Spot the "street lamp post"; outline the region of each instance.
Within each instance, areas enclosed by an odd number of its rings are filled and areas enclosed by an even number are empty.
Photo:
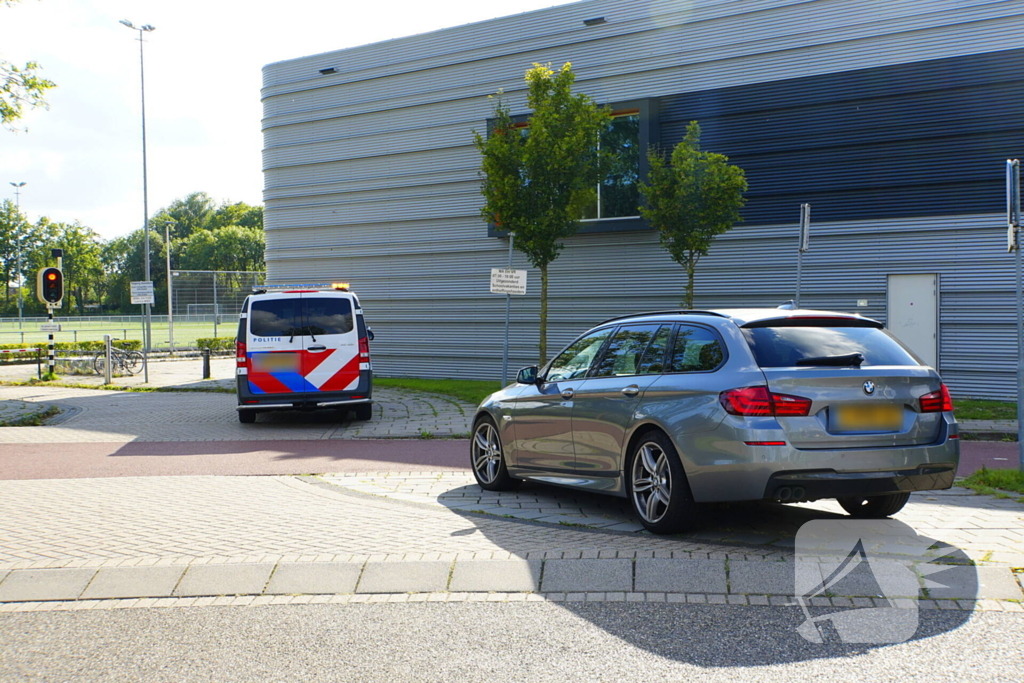
[[[143,166],[144,223],[144,248],[145,256],[144,281],[151,281],[150,264],[150,247],[148,217],[148,189],[146,135],[145,104],[143,34],[156,29],[151,25],[144,25],[137,27],[131,22],[127,20],[120,20],[121,24],[138,32],[138,39],[140,43],[140,65],[142,136]],[[150,351],[152,339],[151,312],[151,304],[145,304],[145,313],[146,327],[144,344],[147,355]],[[144,363],[145,379],[148,384],[148,363]]]
[[[23,234],[20,228],[20,219],[19,226],[17,244],[17,261],[18,305],[19,329],[22,329],[23,323],[23,298],[22,287],[23,283],[22,272],[22,246]],[[15,188],[16,204],[19,220],[20,218],[20,189],[27,184],[23,181],[18,183],[9,182]]]

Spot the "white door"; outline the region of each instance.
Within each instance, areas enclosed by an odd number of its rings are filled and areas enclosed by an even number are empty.
[[[938,369],[938,276],[934,274],[914,274],[910,275],[888,275],[888,329],[929,365]]]

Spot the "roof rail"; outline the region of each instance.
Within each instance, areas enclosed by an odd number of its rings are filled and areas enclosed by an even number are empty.
[[[257,285],[252,287],[253,293],[265,293],[269,291],[297,290],[298,289],[306,290],[329,291],[333,290],[344,291],[348,291],[349,287],[349,283],[338,282],[340,283],[295,283],[272,285]]]
[[[604,324],[618,320],[638,317],[673,314],[684,315],[708,315],[718,317],[727,318],[727,316],[717,312],[705,310],[677,309],[672,310],[652,311],[612,317],[598,324]]]

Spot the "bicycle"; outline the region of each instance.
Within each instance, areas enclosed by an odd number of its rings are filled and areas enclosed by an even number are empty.
[[[134,375],[142,368],[145,361],[143,354],[137,351],[125,351],[111,346],[111,368],[112,372],[122,371],[130,375]],[[94,357],[93,366],[98,375],[105,375],[106,355],[105,351],[101,351]]]

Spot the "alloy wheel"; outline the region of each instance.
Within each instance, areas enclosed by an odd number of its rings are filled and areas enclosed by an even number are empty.
[[[493,484],[499,476],[502,458],[501,447],[497,432],[494,426],[488,422],[481,422],[477,429],[473,440],[472,465],[479,480],[485,484]]]
[[[632,495],[634,506],[638,514],[648,523],[658,523],[667,514],[672,496],[672,478],[668,455],[657,443],[647,442],[640,446],[634,459],[632,470]]]

